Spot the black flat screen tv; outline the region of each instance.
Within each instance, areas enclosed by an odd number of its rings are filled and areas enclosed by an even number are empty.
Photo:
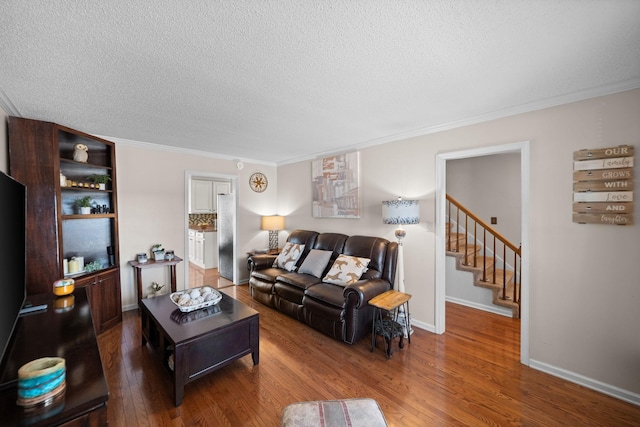
[[[26,187],[4,173],[0,171],[0,367],[4,367],[8,356],[11,341],[18,318],[26,298]]]

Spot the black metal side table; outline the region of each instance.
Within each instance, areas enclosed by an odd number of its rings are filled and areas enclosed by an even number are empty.
[[[412,295],[392,290],[390,290],[371,299],[368,303],[374,307],[374,317],[372,325],[372,342],[371,351],[373,352],[375,348],[377,335],[383,336],[384,348],[387,359],[391,358],[392,350],[392,342],[394,338],[400,337],[399,344],[401,350],[404,346],[404,330],[409,331],[410,327],[409,322],[409,301]],[[401,308],[404,310],[404,325],[398,322]],[[410,334],[407,334],[408,342],[410,343]]]

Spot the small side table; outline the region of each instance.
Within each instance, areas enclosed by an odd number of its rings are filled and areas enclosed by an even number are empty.
[[[171,260],[158,261],[152,260],[148,260],[147,262],[141,263],[136,260],[132,260],[128,262],[134,270],[136,279],[138,295],[138,305],[142,297],[142,269],[153,268],[168,266],[170,269],[171,293],[176,292],[176,270],[175,266],[183,260],[176,256]]]
[[[408,332],[410,328],[409,321],[409,301],[412,295],[392,290],[390,290],[369,300],[368,304],[374,307],[374,317],[372,325],[372,342],[371,351],[374,352],[376,341],[376,336],[380,334],[383,338],[384,346],[387,359],[391,358],[392,350],[392,340],[396,337],[400,337],[399,348],[404,348],[404,327]],[[404,307],[404,326],[398,322],[398,315],[401,307]],[[383,315],[383,310],[389,313],[388,317],[385,319]],[[408,341],[410,344],[410,334],[408,334]]]

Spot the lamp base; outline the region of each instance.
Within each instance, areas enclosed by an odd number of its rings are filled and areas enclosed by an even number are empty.
[[[270,250],[274,250],[278,249],[278,231],[276,230],[270,230],[269,233],[269,248]]]
[[[402,240],[405,238],[406,234],[406,230],[405,230],[400,226],[399,228],[395,230],[395,235],[398,240],[398,244],[402,244]]]

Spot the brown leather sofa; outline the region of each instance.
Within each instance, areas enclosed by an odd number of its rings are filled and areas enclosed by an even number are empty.
[[[276,255],[255,255],[248,258],[248,266],[250,273],[249,286],[252,297],[263,304],[278,310],[336,339],[352,344],[371,332],[371,324],[373,317],[373,309],[367,303],[371,298],[392,288],[396,271],[398,244],[385,239],[365,236],[351,236],[335,233],[321,233],[305,230],[294,230],[286,241],[295,244],[306,245],[295,265],[295,270],[291,271],[273,266]],[[371,259],[368,266],[356,282],[345,286],[324,282],[323,280],[340,254]],[[312,249],[332,252],[329,261],[319,277],[298,271]]]

